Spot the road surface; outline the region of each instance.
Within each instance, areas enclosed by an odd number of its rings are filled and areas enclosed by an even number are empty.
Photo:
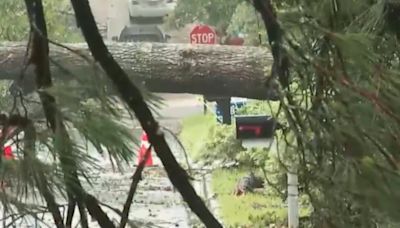
[[[145,221],[158,226],[156,227],[191,227],[188,220],[189,216],[179,193],[174,191],[172,185],[162,167],[161,163],[156,156],[153,156],[154,163],[161,168],[145,168],[144,179],[139,185],[138,193],[132,206],[130,218],[135,221]],[[165,106],[158,110],[161,115],[159,119],[160,125],[178,133],[181,120],[186,117],[195,114],[202,113],[202,104],[197,96],[184,94],[159,94],[164,100]],[[94,189],[98,190],[94,193],[101,201],[112,205],[116,207],[121,208],[126,199],[126,195],[128,191],[130,183],[130,179],[135,169],[131,166],[122,174],[113,173],[110,165],[108,165],[106,173],[99,173],[97,185]],[[186,166],[184,155],[182,149],[170,134],[166,133],[165,135],[168,143],[175,156],[182,166]]]

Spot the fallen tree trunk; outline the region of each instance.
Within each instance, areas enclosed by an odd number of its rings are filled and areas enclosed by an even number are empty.
[[[148,43],[109,43],[107,46],[117,61],[134,81],[142,83],[152,92],[201,94],[215,96],[245,97],[257,99],[274,99],[276,95],[275,85],[266,87],[267,76],[273,61],[269,50],[264,48],[232,46]],[[26,44],[20,43],[1,43],[0,48],[0,80],[13,80],[19,78],[23,66],[26,48]],[[86,77],[90,76],[94,65],[89,63],[80,56],[64,48],[52,45],[50,53],[50,58],[72,72],[79,72],[79,76]],[[32,89],[34,77],[33,69],[27,69],[22,87],[26,89]],[[86,56],[90,56],[87,45],[82,43],[67,44],[68,47]],[[56,79],[69,79],[64,70],[52,63],[51,70]]]

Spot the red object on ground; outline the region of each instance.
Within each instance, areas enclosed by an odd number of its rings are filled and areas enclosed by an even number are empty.
[[[198,25],[194,27],[190,33],[190,42],[193,44],[216,44],[216,40],[217,36],[215,31],[210,26],[206,25]]]
[[[7,146],[5,147],[4,148],[4,155],[3,153],[4,158],[8,160],[13,159],[14,159],[14,154],[13,154],[11,146]]]
[[[148,140],[147,134],[144,131],[141,136],[141,145],[139,150],[138,155],[137,165],[139,165],[141,161],[143,161],[145,157],[145,155],[147,151],[150,146],[150,144]],[[153,166],[152,151],[150,151],[150,153],[145,163],[145,166]]]
[[[14,153],[13,155],[12,143],[10,146],[10,141],[6,142],[6,145],[4,145],[3,154],[3,155],[6,160],[10,160],[15,158]],[[17,128],[16,126],[12,126],[7,128],[6,137],[6,138],[11,136],[9,135],[12,134]],[[1,128],[0,130],[0,137],[1,137],[3,133]]]
[[[240,46],[244,44],[244,39],[239,37],[229,37],[225,42],[226,45],[233,45]]]

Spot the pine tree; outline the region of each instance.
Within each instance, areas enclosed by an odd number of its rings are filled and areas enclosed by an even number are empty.
[[[394,26],[398,16],[397,1],[357,1],[337,0],[307,1],[281,1],[273,7],[270,1],[253,0],[254,5],[263,17],[274,57],[275,65],[271,75],[281,83],[281,111],[276,114],[286,126],[285,130],[279,134],[283,142],[279,144],[283,157],[290,158],[281,162],[297,168],[303,191],[308,196],[313,208],[311,219],[313,227],[395,227],[400,217],[397,202],[400,196],[398,192],[400,178],[398,170],[399,148],[398,139],[400,127],[399,104],[396,100],[400,93],[399,80],[399,54],[398,25]],[[273,12],[282,8],[291,10],[285,15],[276,17]]]

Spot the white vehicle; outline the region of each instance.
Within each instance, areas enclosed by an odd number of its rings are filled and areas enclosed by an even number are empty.
[[[174,10],[176,5],[176,0],[128,0],[129,2],[129,13],[131,18],[161,18],[166,16]]]

